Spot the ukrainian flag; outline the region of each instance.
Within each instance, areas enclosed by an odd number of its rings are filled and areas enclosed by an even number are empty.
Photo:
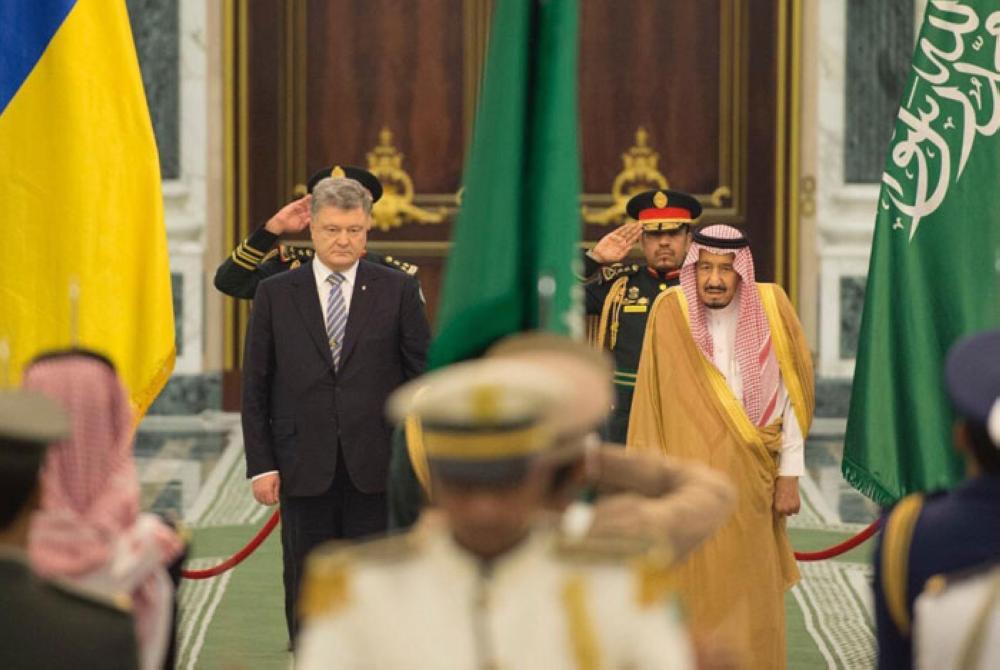
[[[24,364],[40,351],[75,344],[104,352],[115,362],[140,417],[168,379],[174,364],[174,321],[157,152],[124,0],[0,0],[0,340],[6,340],[10,351],[8,383],[16,383]]]

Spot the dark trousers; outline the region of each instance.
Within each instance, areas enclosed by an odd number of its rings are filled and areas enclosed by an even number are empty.
[[[615,394],[615,405],[607,419],[601,436],[605,441],[617,444],[625,444],[627,435],[631,406],[635,388],[615,384],[614,388]]]
[[[319,496],[296,497],[292,496],[282,497],[281,504],[282,509],[285,598],[286,618],[289,622],[290,638],[294,640],[297,629],[296,607],[307,554],[317,546],[334,539],[346,540],[363,538],[385,533],[388,519],[386,493],[369,494],[358,490],[351,480],[341,456],[338,463],[334,479],[329,489]]]
[[[295,598],[296,572],[293,553],[290,547],[289,532],[289,526],[286,517],[285,497],[280,495],[281,519],[280,525],[282,556],[282,572],[284,595],[284,606],[287,631],[290,642],[294,637]]]

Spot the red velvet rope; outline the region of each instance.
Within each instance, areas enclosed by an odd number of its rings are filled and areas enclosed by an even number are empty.
[[[838,556],[858,546],[873,536],[879,529],[881,523],[881,519],[877,519],[868,526],[857,534],[843,542],[823,550],[814,552],[795,552],[795,558],[799,561],[814,561],[823,560]]]
[[[183,570],[181,576],[186,579],[199,580],[217,576],[239,564],[257,549],[275,528],[280,520],[280,511],[276,510],[270,518],[245,547],[225,561],[213,567],[201,570]],[[815,561],[829,559],[843,554],[870,539],[878,530],[882,519],[877,519],[857,534],[841,543],[820,551],[812,552],[795,552],[795,558],[799,561]]]
[[[251,540],[238,552],[218,565],[202,570],[183,570],[181,574],[182,578],[196,580],[214,577],[238,565],[257,549],[276,527],[280,519],[280,511],[276,510],[270,518]]]

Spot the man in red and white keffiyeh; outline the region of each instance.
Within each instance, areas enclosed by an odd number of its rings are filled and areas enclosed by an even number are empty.
[[[740,230],[726,225],[712,225],[697,231],[681,271],[680,283],[689,307],[689,320],[692,336],[704,356],[715,364],[754,425],[762,428],[782,417],[782,444],[774,500],[775,511],[785,516],[799,511],[798,477],[804,475],[804,438],[781,376],[768,321],[755,279],[753,259],[746,239]]]
[[[71,418],[70,438],[50,446],[40,473],[41,505],[32,522],[29,537],[29,555],[34,571],[46,577],[58,577],[105,596],[129,596],[132,601],[142,668],[162,668],[172,632],[174,589],[166,568],[183,552],[183,544],[177,534],[156,516],[139,511],[140,490],[133,454],[133,416],[126,392],[110,362],[97,354],[69,350],[40,358],[26,369],[23,387],[47,396],[58,402]]]

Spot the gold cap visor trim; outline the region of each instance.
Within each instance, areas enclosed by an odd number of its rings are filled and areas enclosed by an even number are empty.
[[[549,431],[540,426],[536,426],[514,430],[476,431],[471,433],[447,432],[425,428],[423,435],[425,449],[429,459],[437,458],[470,461],[484,461],[535,455],[543,452],[551,445],[551,435]]]

